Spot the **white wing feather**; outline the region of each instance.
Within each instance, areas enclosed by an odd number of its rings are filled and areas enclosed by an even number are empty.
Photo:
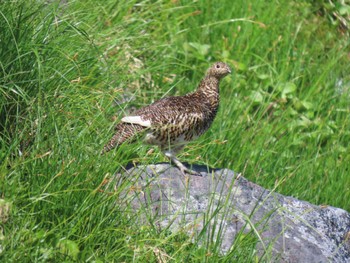
[[[140,125],[144,127],[151,127],[151,123],[150,120],[142,120],[140,116],[127,116],[125,117],[124,117],[120,120],[123,122],[132,124],[136,124]]]

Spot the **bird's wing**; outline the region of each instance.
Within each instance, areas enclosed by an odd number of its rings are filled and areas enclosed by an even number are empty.
[[[142,108],[133,113],[133,116],[127,116],[121,119],[122,121],[128,123],[137,124],[145,127],[149,127],[161,125],[176,125],[183,121],[184,118],[192,120],[196,119],[197,120],[204,119],[203,107],[206,105],[194,101],[189,97],[183,96],[181,97],[171,97],[162,99],[152,104]]]
[[[126,116],[121,119],[121,121],[125,123],[136,124],[140,125],[144,127],[151,127],[151,123],[150,120],[143,120],[141,116]]]

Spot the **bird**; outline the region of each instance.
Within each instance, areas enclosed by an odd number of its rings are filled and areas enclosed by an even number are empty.
[[[129,116],[124,116],[121,120],[115,127],[115,134],[103,148],[101,154],[104,154],[126,142],[132,142],[142,135],[146,144],[158,146],[163,154],[170,160],[170,162],[176,165],[183,175],[199,175],[201,174],[187,167],[175,157],[184,147],[188,143],[201,135],[209,129],[217,113],[220,101],[219,92],[219,87],[220,81],[226,76],[231,73],[231,68],[225,62],[215,62],[207,71],[204,77],[200,82],[195,91],[182,96],[176,96],[166,97],[135,111]]]

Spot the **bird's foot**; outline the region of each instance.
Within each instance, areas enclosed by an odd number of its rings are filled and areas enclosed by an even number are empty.
[[[186,171],[181,171],[181,173],[185,176],[189,175],[188,174],[196,176],[204,176],[200,173],[189,169],[184,170]]]
[[[201,173],[198,172],[190,169],[186,167],[181,163],[179,164],[175,163],[176,165],[180,170],[182,174],[182,175],[187,176],[187,175],[202,176]]]
[[[172,152],[168,151],[164,154],[170,159],[171,163],[175,164],[179,169],[181,171],[182,175],[186,176],[189,175],[202,176],[199,172],[192,170],[188,168],[183,164],[174,156]]]

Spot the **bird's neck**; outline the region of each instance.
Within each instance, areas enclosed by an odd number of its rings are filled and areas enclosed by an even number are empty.
[[[218,78],[208,75],[204,77],[200,83],[197,89],[197,91],[201,91],[205,92],[210,91],[217,91],[215,92],[219,93],[219,82],[220,82]]]
[[[204,95],[205,99],[210,103],[211,108],[216,109],[218,109],[217,108],[219,104],[219,85],[220,81],[217,77],[209,76],[207,75],[200,83],[198,87],[196,92],[201,94]]]

